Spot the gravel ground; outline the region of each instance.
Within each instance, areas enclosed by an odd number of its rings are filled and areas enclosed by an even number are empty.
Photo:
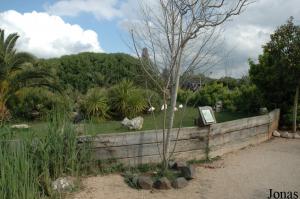
[[[136,190],[129,188],[124,182],[122,177],[116,174],[104,176],[90,177],[83,180],[84,189],[67,197],[70,199],[153,199],[161,198],[168,199],[259,199],[265,199],[269,197],[269,189],[276,191],[294,192],[297,191],[300,199],[300,140],[292,139],[276,138],[262,144],[254,146],[232,153],[226,155],[220,160],[207,167],[201,166],[197,167],[197,178],[191,181],[188,186],[180,190],[156,191]]]

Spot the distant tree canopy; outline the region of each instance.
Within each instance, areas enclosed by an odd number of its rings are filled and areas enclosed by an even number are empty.
[[[80,54],[74,55],[63,56],[59,58],[50,59],[46,60],[41,60],[40,64],[56,74],[60,80],[60,82],[64,87],[65,89],[69,88],[77,90],[82,93],[86,93],[89,88],[96,87],[108,87],[115,84],[119,82],[123,79],[129,79],[137,83],[143,79],[140,75],[142,75],[141,70],[139,66],[139,61],[130,55],[119,53],[114,54],[96,53],[85,52]]]
[[[292,106],[293,97],[295,93],[295,89],[300,82],[300,27],[295,25],[292,18],[290,18],[287,23],[279,27],[271,36],[271,40],[263,46],[263,54],[259,56],[258,63],[254,63],[251,59],[249,62],[250,66],[250,77],[251,79],[262,93],[266,104],[270,108],[281,108],[282,112],[286,114]]]

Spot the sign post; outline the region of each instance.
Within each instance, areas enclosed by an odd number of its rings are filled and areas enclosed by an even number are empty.
[[[198,107],[200,118],[198,120],[198,126],[208,126],[212,124],[215,124],[217,122],[215,116],[214,117],[214,112],[212,108],[208,106],[203,106],[205,107]]]

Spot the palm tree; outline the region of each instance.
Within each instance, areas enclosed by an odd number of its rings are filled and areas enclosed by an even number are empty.
[[[17,91],[22,88],[27,87],[45,86],[54,88],[58,88],[52,82],[53,77],[45,71],[38,69],[34,66],[36,60],[34,56],[28,53],[24,52],[18,52],[15,47],[17,41],[20,36],[16,33],[9,34],[5,39],[5,31],[2,29],[0,29],[0,122],[4,121],[9,115],[6,105],[7,100]]]

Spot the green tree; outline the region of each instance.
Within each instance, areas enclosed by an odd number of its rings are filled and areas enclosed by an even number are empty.
[[[31,54],[23,52],[18,52],[15,48],[16,43],[19,37],[17,33],[9,34],[5,39],[5,31],[2,29],[0,29],[0,117],[0,121],[3,121],[8,115],[8,111],[6,107],[7,100],[17,91],[24,87],[49,86],[55,86],[51,83],[50,76],[47,72],[40,70],[33,65],[35,58]],[[45,77],[49,77],[48,79]]]
[[[249,62],[250,66],[250,75],[251,79],[257,86],[262,93],[269,107],[277,107],[281,108],[282,113],[287,113],[294,101],[294,114],[293,130],[296,131],[296,124],[299,88],[300,84],[300,27],[295,25],[292,16],[287,22],[287,23],[279,27],[271,37],[271,41],[263,46],[263,54],[259,56],[258,62],[257,64],[250,60]]]
[[[128,79],[132,81],[136,84],[145,85],[140,83],[144,82],[144,80],[141,76],[140,64],[137,59],[129,55],[121,53],[110,54],[100,53],[95,53],[85,52],[74,55],[69,55],[58,58],[44,60],[40,60],[40,65],[42,65],[46,68],[53,71],[59,79],[61,84],[64,88],[72,88],[73,90],[77,90],[84,94],[87,92],[89,88],[98,87],[109,87],[120,82],[123,79]]]

